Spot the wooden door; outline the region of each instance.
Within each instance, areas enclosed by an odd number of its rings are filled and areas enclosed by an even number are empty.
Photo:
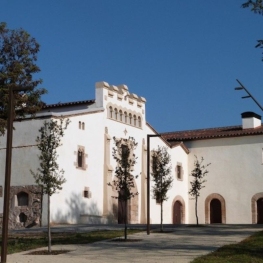
[[[257,223],[259,224],[263,224],[263,198],[261,198],[257,200]]]
[[[173,224],[181,224],[182,222],[183,211],[181,202],[180,201],[176,201],[174,204],[173,213]]]
[[[216,223],[222,223],[222,219],[221,202],[217,199],[213,199],[210,203],[210,222],[211,224]]]

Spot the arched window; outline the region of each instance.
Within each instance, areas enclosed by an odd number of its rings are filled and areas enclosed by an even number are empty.
[[[109,110],[109,118],[113,118],[113,109],[110,105]]]
[[[119,119],[122,123],[123,119],[122,121],[123,117],[123,114],[121,109],[119,112],[119,118],[121,119]]]
[[[82,122],[82,130],[85,130],[85,124],[86,123]]]
[[[115,107],[114,111],[115,113],[115,120],[118,120],[118,111]]]
[[[21,192],[17,194],[17,200],[18,206],[28,206],[28,194],[24,192]]]
[[[129,114],[129,124],[132,125],[132,114]]]
[[[137,123],[137,119],[136,115],[133,116],[134,121],[134,125],[136,128]]]
[[[138,120],[138,127],[141,128],[141,117],[139,115]]]
[[[124,112],[124,122],[127,123],[127,112]]]
[[[83,167],[83,152],[80,150],[78,150],[78,158],[77,159],[78,163],[78,167]]]
[[[79,129],[81,129],[81,121],[79,121]]]

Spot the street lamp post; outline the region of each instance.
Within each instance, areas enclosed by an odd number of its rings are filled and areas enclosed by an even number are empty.
[[[243,90],[243,88],[248,95],[247,96],[243,96],[242,99],[248,98],[252,98],[252,99],[259,107],[263,112],[263,108],[259,103],[252,95],[245,87],[238,79],[236,79],[240,86],[241,87],[236,87],[235,90]]]
[[[153,137],[161,137],[161,135],[159,134],[153,134],[149,135],[148,133],[147,138],[147,235],[150,235],[150,138]]]
[[[4,195],[3,215],[2,230],[2,235],[1,258],[1,263],[6,263],[7,253],[8,228],[9,210],[10,188],[11,174],[12,152],[13,129],[14,111],[14,101],[13,92],[15,91],[19,92],[20,91],[25,91],[30,90],[29,88],[13,87],[15,88],[10,87],[12,88],[9,88],[9,99],[8,112],[7,131],[6,154],[5,178]]]

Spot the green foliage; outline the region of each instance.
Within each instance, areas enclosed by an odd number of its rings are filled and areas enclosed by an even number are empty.
[[[153,198],[157,200],[160,204],[168,199],[167,193],[168,191],[172,186],[173,179],[171,175],[171,158],[168,152],[166,147],[162,147],[158,146],[157,150],[153,150],[152,155],[152,172],[151,174],[153,178],[154,184],[152,188],[153,196]]]
[[[251,11],[255,12],[254,13],[263,15],[263,0],[256,0],[254,1],[250,0],[242,4],[242,7],[245,8],[251,8]],[[263,48],[263,40],[257,40],[257,43],[255,47],[258,48]],[[263,62],[263,57],[262,60]]]
[[[211,253],[207,255],[199,257],[192,261],[192,263],[231,263],[235,262],[240,263],[246,263],[250,262],[257,263],[263,263],[263,252],[262,248],[263,238],[263,232],[261,231],[244,240],[239,243],[230,245],[226,245]]]
[[[7,121],[9,90],[17,88],[23,89],[27,88],[27,91],[14,91],[14,98],[16,111],[15,112],[15,118],[17,119],[25,117],[25,115],[34,115],[43,106],[43,102],[39,98],[44,94],[48,91],[42,88],[37,88],[38,85],[42,83],[41,79],[33,80],[33,74],[37,73],[41,70],[35,63],[37,59],[37,54],[39,51],[39,45],[34,38],[31,37],[27,32],[22,29],[12,30],[7,28],[7,24],[2,22],[0,25],[0,136],[4,134],[6,129]]]
[[[194,167],[190,175],[191,177],[192,175],[193,179],[190,183],[191,187],[189,193],[190,195],[194,197],[195,201],[195,208],[196,222],[198,226],[197,204],[198,198],[200,195],[200,193],[201,189],[205,187],[204,184],[207,181],[203,178],[208,174],[208,170],[206,168],[212,163],[210,163],[206,165],[203,164],[204,159],[205,158],[201,157],[201,161],[198,160],[197,156],[195,156]]]
[[[114,187],[117,192],[118,192],[118,196],[114,196],[112,197],[121,200],[126,201],[130,199],[136,195],[138,195],[138,192],[134,192],[131,190],[135,187],[134,182],[134,178],[136,178],[139,176],[134,176],[132,173],[137,158],[135,156],[134,151],[137,145],[134,138],[130,137],[127,139],[117,139],[115,136],[114,139],[116,147],[113,148],[113,156],[117,163],[115,171],[115,178],[112,183],[108,183],[108,185]]]
[[[249,8],[250,6],[251,10],[252,11],[259,14],[263,14],[263,0],[256,0],[254,1],[250,0],[242,4],[243,9],[244,8]]]
[[[136,148],[137,144],[134,138],[130,137],[127,139],[117,139],[115,136],[114,139],[116,147],[113,148],[113,157],[116,161],[117,165],[115,171],[115,178],[112,183],[107,184],[112,187],[117,191],[118,195],[112,197],[121,201],[124,205],[124,213],[125,217],[124,221],[125,225],[124,230],[124,235],[125,241],[127,238],[127,225],[128,221],[127,214],[128,203],[127,201],[138,194],[138,192],[134,192],[131,190],[135,187],[134,182],[134,178],[139,177],[132,174],[133,168],[136,162],[136,158],[134,152]],[[120,207],[117,208],[120,209]]]
[[[38,168],[38,172],[35,173],[31,171],[35,179],[37,184],[42,187],[43,193],[50,196],[58,190],[62,190],[62,184],[66,181],[63,177],[64,173],[63,169],[59,171],[59,166],[57,162],[57,149],[61,144],[61,139],[64,135],[64,132],[70,122],[68,118],[67,120],[62,119],[56,120],[45,121],[43,126],[39,130],[40,134],[35,141],[38,143],[38,149],[40,150],[40,154],[39,158],[40,162],[40,168]]]
[[[197,158],[197,156],[195,156],[194,167],[190,175],[191,176],[193,177],[193,181],[190,182],[191,186],[189,193],[191,196],[195,197],[199,197],[200,195],[200,190],[205,187],[204,184],[207,181],[203,178],[208,174],[208,170],[206,170],[206,166],[207,167],[211,164],[203,165],[204,158],[202,156],[200,162]]]

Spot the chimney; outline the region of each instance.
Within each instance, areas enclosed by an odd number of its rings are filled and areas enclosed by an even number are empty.
[[[242,127],[243,129],[256,128],[261,126],[261,116],[253,112],[244,112],[241,114],[242,118]]]

